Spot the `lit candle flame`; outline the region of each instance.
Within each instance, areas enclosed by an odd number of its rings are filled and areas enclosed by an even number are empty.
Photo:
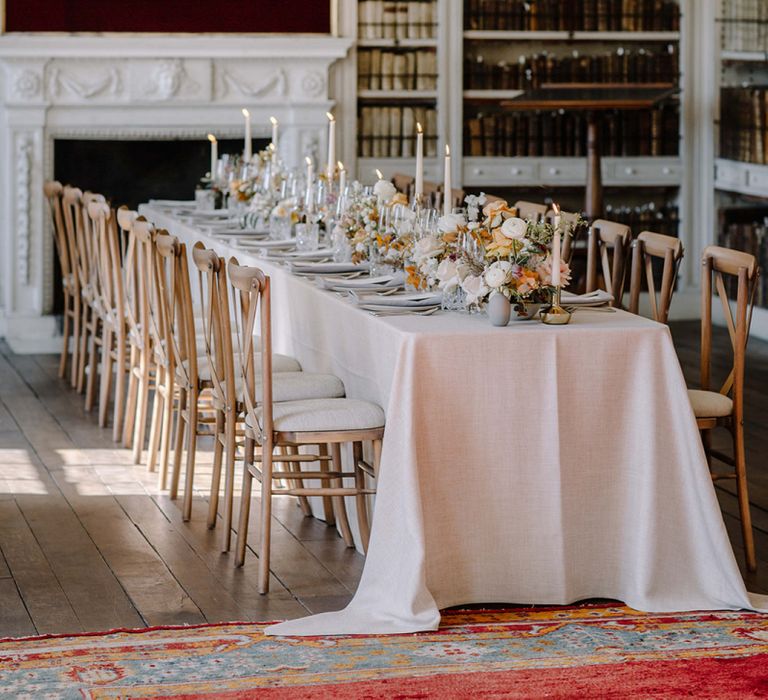
[[[329,112],[326,112],[326,117],[327,115],[328,120],[332,122],[335,121],[335,118],[333,114]]]
[[[278,124],[278,119],[271,115],[269,119],[272,125],[275,126]]]
[[[338,161],[337,164],[339,171],[344,171],[345,169],[345,168],[344,164],[340,161]]]
[[[552,209],[555,215],[557,215],[560,213],[560,209],[559,205],[553,202],[552,205]]]
[[[208,140],[212,143],[216,143],[217,141],[216,137],[212,134],[209,133],[207,136]]]
[[[276,150],[274,144],[275,143],[271,143],[267,146],[267,150],[271,151],[269,152],[273,152]]]
[[[305,161],[308,166],[312,165],[312,160],[309,156],[305,156]]]
[[[378,179],[381,180],[383,179],[383,175],[381,171],[378,169],[376,169],[375,172],[377,176]]]
[[[450,148],[448,144],[446,144],[445,147],[445,154],[446,156],[450,156]]]
[[[241,110],[244,117],[249,117],[250,115],[249,111],[245,108],[244,108]]]
[[[416,128],[418,133],[423,133],[422,125],[418,122],[416,124]]]

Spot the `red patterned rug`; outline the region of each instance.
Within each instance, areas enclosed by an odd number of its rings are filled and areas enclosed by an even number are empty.
[[[585,605],[560,608],[446,612],[438,632],[403,635],[296,638],[265,637],[262,624],[242,623],[119,631],[89,635],[36,637],[0,641],[0,698],[190,698],[220,698],[224,700],[258,697],[271,699],[382,698],[540,698],[613,697],[664,698],[686,696],[701,698],[737,698],[768,697],[768,615],[746,612],[709,612],[666,614],[644,614],[619,605]]]

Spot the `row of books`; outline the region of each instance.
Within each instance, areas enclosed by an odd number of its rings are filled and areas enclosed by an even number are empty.
[[[363,157],[415,157],[416,123],[420,123],[424,131],[424,153],[426,157],[435,157],[437,153],[437,110],[430,106],[400,106],[364,106],[359,109],[358,128],[358,156]]]
[[[582,113],[553,112],[527,113],[502,113],[478,114],[465,119],[464,153],[473,156],[500,157],[513,157],[517,156],[540,157],[555,156],[578,157],[586,155],[587,120]],[[676,106],[665,106],[648,112],[619,112],[606,114],[602,120],[601,151],[604,156],[654,156],[677,155],[679,151],[679,111]]]
[[[466,55],[464,67],[464,89],[501,89],[508,90],[533,88],[545,83],[662,83],[677,84],[679,72],[678,54],[673,44],[660,50],[647,49],[627,50],[621,47],[614,51],[592,55],[581,55],[575,50],[571,55],[559,56],[545,52],[520,56],[517,62],[486,62],[482,54]]]
[[[561,31],[679,31],[679,3],[674,0],[465,0],[465,29],[472,30]]]
[[[437,34],[437,0],[361,0],[358,4],[358,37],[362,39],[426,39],[435,38]]]
[[[740,51],[768,51],[768,4],[763,0],[723,0],[722,46],[725,50]]]
[[[643,231],[647,230],[668,235],[677,236],[679,224],[679,208],[674,202],[657,202],[652,200],[631,206],[625,205],[615,206],[609,203],[605,205],[604,218],[608,220],[624,224],[630,227],[635,235]]]
[[[760,267],[765,270],[768,263],[768,207],[757,208],[721,210],[720,215],[721,223],[718,244],[722,246],[746,252],[755,256]],[[755,298],[755,304],[764,308],[768,308],[768,276],[762,275],[759,280]],[[730,298],[736,298],[736,280],[730,280],[725,281]]]
[[[721,92],[720,142],[720,156],[724,158],[761,164],[768,164],[768,88],[722,87]]]
[[[358,52],[358,90],[380,90],[384,91],[399,90],[437,90],[437,68],[436,51],[432,49],[422,49],[408,50],[366,49],[360,48]]]

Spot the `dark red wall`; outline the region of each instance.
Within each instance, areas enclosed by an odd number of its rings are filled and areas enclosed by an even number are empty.
[[[276,32],[299,33],[328,33],[330,29],[330,0],[6,0],[6,32],[144,32],[241,33]]]

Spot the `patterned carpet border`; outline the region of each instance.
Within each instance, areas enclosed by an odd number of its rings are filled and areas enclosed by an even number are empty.
[[[229,623],[162,627],[69,635],[48,635],[0,640],[0,698],[190,698],[302,698],[467,697],[481,693],[488,697],[576,697],[580,696],[667,697],[695,690],[699,697],[768,697],[768,615],[746,612],[717,611],[658,614],[641,613],[617,604],[560,607],[448,611],[438,631],[404,635],[291,638],[266,637],[261,630],[270,623]]]

